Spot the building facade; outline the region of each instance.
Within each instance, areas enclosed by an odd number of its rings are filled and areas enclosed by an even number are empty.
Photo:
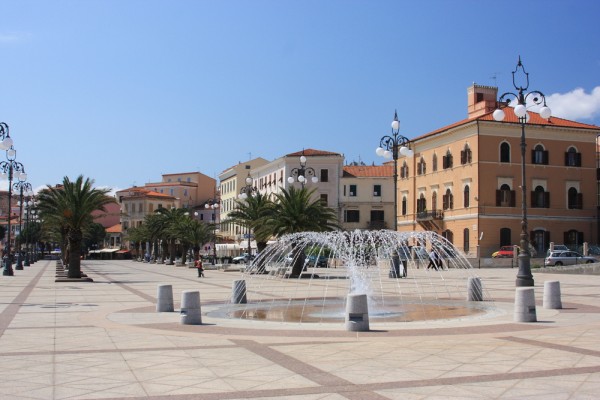
[[[412,140],[413,158],[399,158],[398,210],[400,230],[432,230],[444,236],[466,255],[487,257],[501,246],[519,244],[522,216],[521,163],[521,125],[510,107],[505,108],[506,118],[502,123],[493,120],[492,113],[496,107],[497,88],[474,85],[468,89],[468,118]],[[598,203],[596,143],[600,131],[599,127],[553,117],[546,121],[533,111],[529,111],[530,118],[525,127],[526,146],[525,157],[526,181],[526,201],[530,242],[537,254],[543,255],[551,242],[577,246],[585,242],[598,242],[597,213]]]

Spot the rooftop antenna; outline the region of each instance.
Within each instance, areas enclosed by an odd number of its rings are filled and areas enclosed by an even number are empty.
[[[490,77],[494,82],[494,86],[498,87],[497,81],[498,75],[502,73],[500,72],[493,72],[491,76]]]

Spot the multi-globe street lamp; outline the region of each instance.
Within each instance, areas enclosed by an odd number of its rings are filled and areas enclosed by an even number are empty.
[[[253,185],[253,180],[249,173],[245,180],[246,185],[241,188],[238,198],[243,201],[252,196],[258,193],[258,189]],[[250,264],[251,256],[251,230],[249,224],[247,233],[248,237],[247,252],[248,256],[246,262]]]
[[[212,213],[213,233],[214,238],[213,249],[212,265],[216,265],[217,254],[216,250],[217,238],[216,231],[217,233],[216,211],[219,207],[219,200],[215,197],[214,199],[210,199],[206,202],[205,207],[207,209],[212,209]]]
[[[26,180],[25,168],[22,163],[15,161],[16,157],[16,150],[11,146],[6,152],[7,161],[0,162],[0,171],[2,171],[1,176],[2,179],[8,179],[8,187],[9,191],[8,196],[8,206],[9,212],[7,230],[7,241],[6,252],[4,258],[4,266],[3,275],[8,276],[13,276],[14,274],[12,267],[11,254],[11,216],[12,184],[15,177],[20,180]],[[23,269],[22,264],[21,267],[16,269]]]
[[[397,231],[398,223],[397,211],[398,209],[398,203],[397,186],[398,180],[397,161],[400,155],[411,158],[415,154],[410,148],[410,139],[398,134],[400,125],[397,114],[395,110],[394,118],[391,124],[392,132],[392,136],[386,135],[380,139],[380,145],[376,150],[376,154],[387,159],[393,159],[394,200],[394,231]]]
[[[544,94],[537,90],[528,92],[529,82],[528,73],[526,72],[519,56],[519,58],[516,68],[512,73],[513,85],[517,93],[511,92],[507,92],[501,95],[498,101],[498,108],[493,113],[493,118],[497,121],[503,121],[506,113],[502,110],[509,105],[509,100],[517,101],[513,111],[521,127],[521,139],[520,143],[521,153],[521,179],[522,201],[521,209],[522,213],[520,243],[520,251],[518,255],[518,270],[516,282],[516,286],[534,286],[534,280],[531,272],[530,263],[531,256],[528,229],[526,196],[527,192],[526,185],[526,149],[525,126],[529,119],[527,108],[528,101],[531,106],[543,105],[539,110],[539,114],[542,118],[547,119],[551,117],[551,110],[546,104],[546,100]],[[524,85],[519,86],[516,82],[515,75],[520,69],[525,77]]]
[[[26,242],[26,249],[24,265],[26,266],[30,266],[30,263],[34,263],[36,261],[33,253],[30,249],[30,237],[31,233],[30,220],[30,213],[35,220],[36,211],[34,208],[36,204],[33,197],[25,203],[26,205],[26,234],[25,238]]]
[[[23,270],[23,261],[22,250],[21,248],[23,235],[22,234],[22,224],[23,208],[26,202],[24,199],[24,194],[27,198],[32,192],[32,188],[31,184],[25,181],[27,175],[23,173],[19,178],[18,181],[13,184],[13,190],[18,191],[19,193],[19,239],[17,243],[16,242],[17,248],[17,258],[16,265],[15,269],[19,270]],[[29,263],[25,263],[25,266],[29,266]]]
[[[300,182],[303,189],[309,177],[311,177],[311,183],[318,183],[318,178],[315,171],[312,167],[306,167],[307,158],[303,154],[300,158],[300,168],[293,168],[288,179],[288,183],[292,184],[296,181]]]

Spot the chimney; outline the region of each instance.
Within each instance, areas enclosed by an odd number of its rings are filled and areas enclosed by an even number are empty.
[[[477,85],[475,83],[467,89],[468,101],[468,118],[475,118],[487,113],[492,112],[496,109],[496,106],[498,87]]]

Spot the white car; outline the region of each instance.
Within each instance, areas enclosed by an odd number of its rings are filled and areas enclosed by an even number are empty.
[[[248,255],[249,254],[245,253],[241,255],[233,258],[232,261],[232,263],[236,264],[241,263],[246,263],[248,260]]]

